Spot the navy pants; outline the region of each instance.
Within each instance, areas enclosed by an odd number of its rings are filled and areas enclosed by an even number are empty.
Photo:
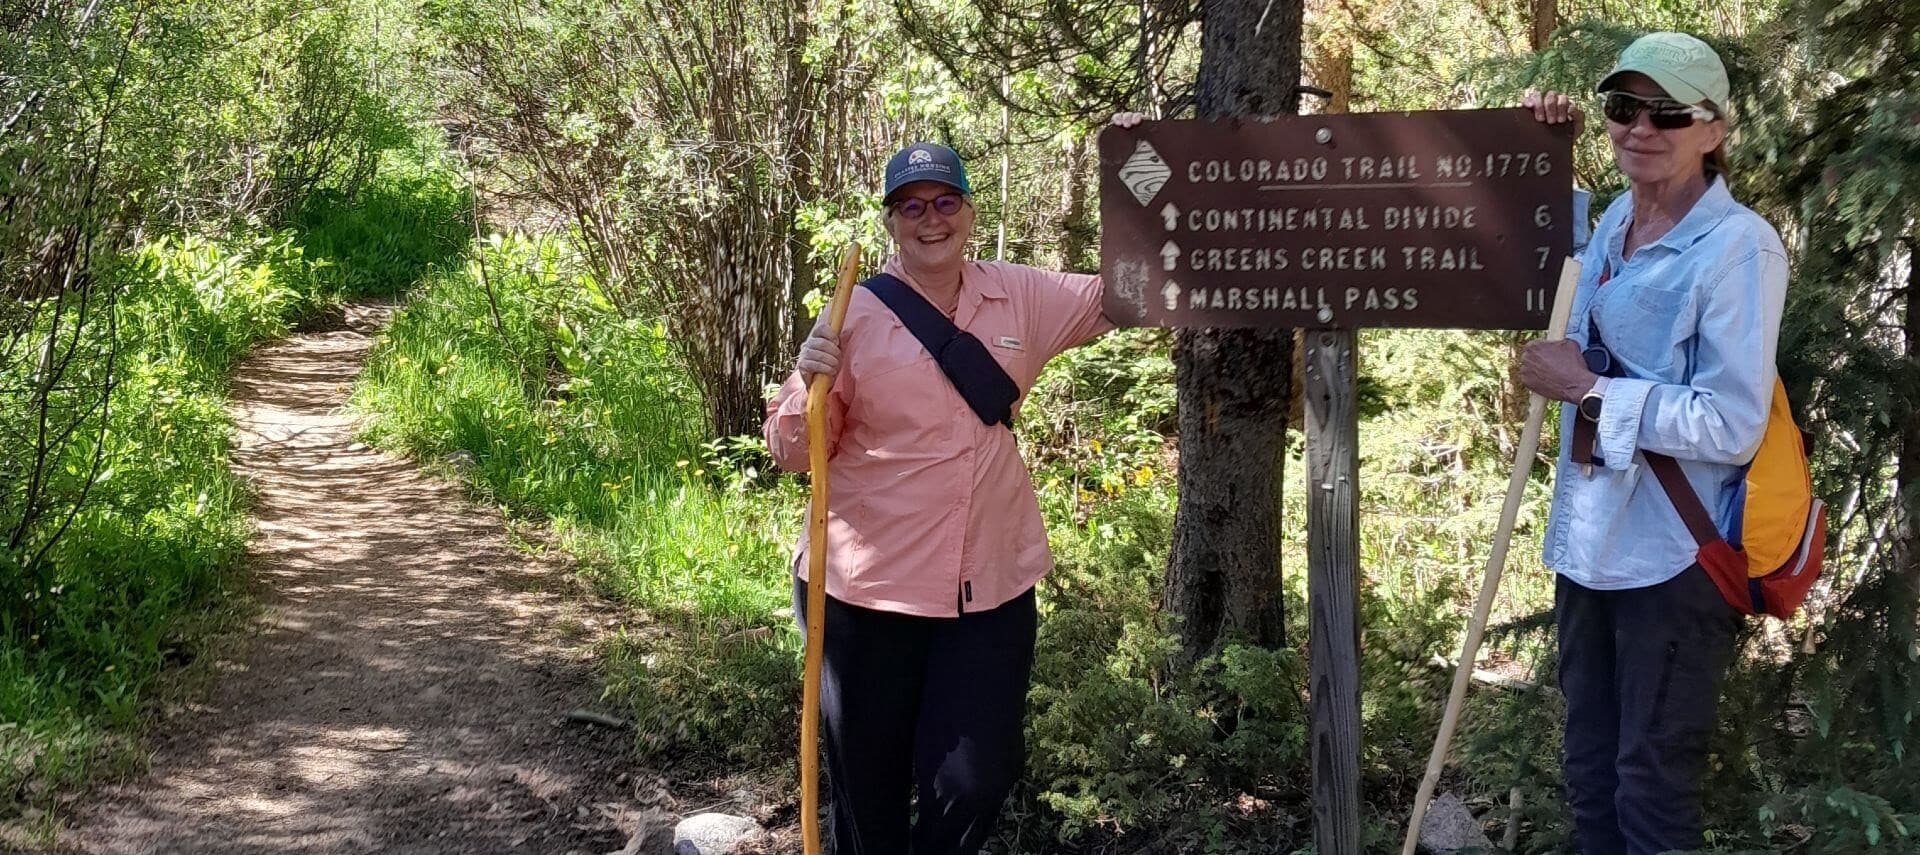
[[[998,608],[951,618],[920,617],[870,610],[827,598],[821,701],[830,789],[830,835],[836,855],[970,855],[979,851],[1023,770],[1025,706],[1038,622],[1032,589]],[[804,585],[795,581],[796,613],[804,630]]]
[[[1719,684],[1730,661],[1741,619],[1701,568],[1695,565],[1667,582],[1645,588],[1608,591],[1587,588],[1558,576],[1555,596],[1559,639],[1559,682],[1568,707],[1563,759],[1567,798],[1574,819],[1576,847],[1587,855],[1641,855],[1703,846],[1698,786],[1714,722]]]

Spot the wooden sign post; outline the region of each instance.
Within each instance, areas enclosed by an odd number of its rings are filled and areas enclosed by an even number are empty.
[[[1357,483],[1358,475],[1358,423],[1356,407],[1357,337],[1356,330],[1320,328],[1305,332],[1303,412],[1307,436],[1309,605],[1310,609],[1310,731],[1316,845],[1319,852],[1360,854],[1359,754],[1361,725],[1359,657],[1360,653]]]
[[[1527,110],[1507,109],[1385,114],[1314,115],[1257,120],[1147,122],[1133,128],[1109,127],[1100,135],[1104,310],[1118,324],[1149,326],[1306,328],[1304,409],[1307,434],[1312,759],[1316,848],[1323,855],[1360,853],[1360,716],[1358,590],[1357,328],[1369,326],[1486,329],[1546,328],[1554,289],[1572,241],[1571,129],[1538,123]]]

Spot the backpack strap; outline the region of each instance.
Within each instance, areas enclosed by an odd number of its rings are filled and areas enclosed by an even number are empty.
[[[1569,457],[1571,462],[1587,467],[1605,464],[1594,455],[1597,439],[1597,424],[1576,412],[1573,419],[1573,429]]]
[[[1699,547],[1695,563],[1703,569],[1727,602],[1742,613],[1750,615],[1771,612],[1760,579],[1749,577],[1747,559],[1719,533],[1711,518],[1674,458],[1653,452],[1641,452]]]
[[[1675,459],[1668,455],[1642,451],[1643,456],[1698,545],[1704,547],[1723,538],[1713,523],[1707,510],[1686,478]]]
[[[1019,397],[1020,389],[976,337],[958,327],[909,285],[890,274],[880,273],[863,282],[903,323],[929,353],[953,386],[985,425],[1002,424],[1012,428],[1012,407]]]

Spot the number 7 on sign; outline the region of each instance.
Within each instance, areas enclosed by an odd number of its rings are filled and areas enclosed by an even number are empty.
[[[1537,246],[1534,251],[1539,255],[1539,260],[1537,269],[1545,270],[1552,251],[1551,247],[1543,246]]]

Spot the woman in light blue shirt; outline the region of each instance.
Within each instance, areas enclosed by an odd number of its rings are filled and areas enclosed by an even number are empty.
[[[1775,353],[1787,278],[1786,256],[1775,228],[1732,198],[1725,182],[1728,86],[1724,65],[1709,46],[1688,34],[1652,33],[1632,43],[1601,83],[1606,130],[1630,189],[1607,209],[1586,248],[1566,341],[1531,343],[1522,355],[1521,379],[1534,393],[1562,402],[1562,443],[1544,558],[1555,571],[1560,681],[1568,710],[1564,749],[1566,788],[1579,850],[1596,855],[1652,853],[1703,845],[1698,792],[1721,678],[1733,654],[1740,618],[1695,560],[1696,543],[1645,462],[1643,451],[1672,456],[1725,532],[1732,495],[1764,432],[1775,374]],[[1565,121],[1575,116],[1565,95],[1549,93],[1526,101],[1543,121]]]

